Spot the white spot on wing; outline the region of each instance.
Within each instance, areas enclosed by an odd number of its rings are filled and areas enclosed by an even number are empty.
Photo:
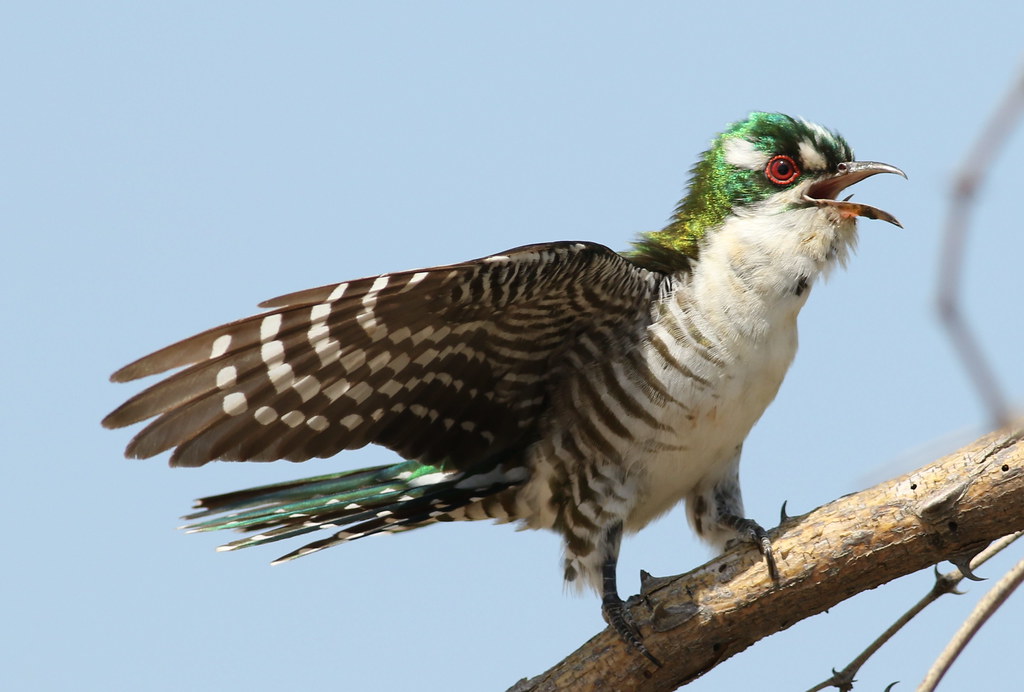
[[[411,330],[407,327],[402,327],[390,333],[388,339],[393,343],[397,344],[406,339],[409,339],[411,335]]]
[[[300,424],[305,420],[305,415],[301,412],[296,410],[292,410],[281,416],[281,421],[290,427],[294,428]]]
[[[402,384],[394,380],[390,380],[378,388],[379,393],[383,394],[389,398],[401,391],[403,387]]]
[[[438,411],[431,409],[419,404],[414,404],[409,407],[409,411],[420,418],[429,417],[432,421],[437,419],[439,415]]]
[[[439,352],[438,349],[428,348],[421,353],[413,362],[414,364],[422,366],[428,365],[438,356]]]
[[[388,362],[387,366],[393,373],[398,374],[408,366],[411,361],[407,353],[403,352],[400,352]]]
[[[347,372],[351,372],[365,363],[366,355],[364,350],[356,348],[344,355],[341,359],[341,367]]]
[[[350,387],[348,380],[340,379],[323,389],[323,393],[332,402],[336,400],[347,392]]]
[[[275,338],[282,324],[282,316],[279,314],[272,314],[267,316],[262,320],[260,328],[260,337],[261,341],[266,342]]]
[[[346,291],[348,287],[348,283],[341,283],[335,287],[329,295],[327,300],[330,302],[336,301],[342,297]]]
[[[327,419],[324,416],[316,415],[309,418],[306,422],[309,427],[319,432],[326,430],[329,424]]]
[[[365,382],[359,381],[346,392],[346,397],[355,401],[357,405],[363,403],[373,392],[372,387]]]
[[[283,363],[284,357],[284,352],[283,343],[278,340],[265,343],[261,346],[261,358],[267,365],[272,367]]]
[[[234,416],[241,414],[247,409],[247,400],[245,394],[240,392],[234,392],[225,396],[222,403],[223,410],[227,415]]]
[[[416,272],[411,276],[409,280],[406,284],[401,290],[403,292],[408,290],[412,288],[422,281],[422,280],[428,276],[428,272]]]
[[[268,371],[268,376],[276,391],[280,393],[293,384],[294,380],[294,374],[292,368],[289,364],[284,363],[271,367]]]
[[[310,313],[310,320],[313,322],[324,321],[330,315],[331,309],[331,305],[328,303],[322,303],[312,306]]]
[[[263,425],[268,425],[277,419],[277,413],[273,408],[266,406],[260,406],[254,413],[254,417],[256,421]]]
[[[367,364],[372,375],[385,366],[390,361],[391,355],[388,351],[383,351],[374,356]]]
[[[216,384],[218,388],[223,389],[231,387],[235,385],[237,378],[237,370],[235,366],[227,366],[218,371],[216,378]]]
[[[210,359],[216,358],[226,353],[232,340],[232,335],[228,334],[225,334],[214,340],[210,355]]]
[[[307,338],[312,345],[316,346],[321,342],[328,338],[330,333],[328,328],[324,322],[313,322],[307,332]]]
[[[422,329],[411,336],[413,346],[416,346],[425,339],[430,339],[436,330],[432,327],[427,326]]]
[[[292,386],[299,394],[303,402],[306,402],[319,392],[321,386],[319,381],[311,375],[307,375],[295,382]]]
[[[361,415],[352,413],[342,418],[339,423],[349,431],[353,430],[363,422],[363,418]]]

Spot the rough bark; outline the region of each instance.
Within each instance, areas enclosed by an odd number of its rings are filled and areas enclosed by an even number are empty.
[[[607,628],[545,673],[514,685],[513,692],[547,692],[555,690],[672,690],[701,675],[752,644],[859,593],[944,560],[964,561],[999,537],[1024,528],[1024,428],[1018,426],[991,433],[959,451],[905,475],[832,502],[801,516],[791,517],[771,533],[781,575],[773,585],[758,551],[749,545],[739,547],[678,578],[647,580],[643,597],[630,609],[650,650],[664,665],[658,669]]]

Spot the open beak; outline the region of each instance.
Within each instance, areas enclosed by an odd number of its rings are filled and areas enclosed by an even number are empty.
[[[837,195],[846,188],[871,176],[880,173],[894,173],[906,178],[906,174],[900,169],[885,163],[866,161],[841,162],[835,174],[812,184],[807,190],[804,196],[804,201],[819,206],[829,206],[837,209],[840,214],[846,218],[861,217],[883,220],[902,228],[900,222],[889,213],[868,205],[850,202],[851,195],[843,200],[836,200]]]

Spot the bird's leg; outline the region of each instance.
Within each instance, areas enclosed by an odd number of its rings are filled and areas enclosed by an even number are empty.
[[[659,668],[663,664],[647,649],[628,609],[618,594],[616,581],[618,550],[621,539],[622,523],[617,523],[606,532],[604,544],[606,555],[602,563],[602,613],[607,623],[614,629],[621,639],[638,651]]]
[[[777,567],[769,536],[766,530],[753,520],[745,517],[738,477],[739,458],[741,450],[738,446],[729,471],[711,486],[701,486],[687,498],[687,509],[691,523],[698,534],[704,539],[728,548],[736,541],[754,542],[765,559],[771,580],[778,581]]]

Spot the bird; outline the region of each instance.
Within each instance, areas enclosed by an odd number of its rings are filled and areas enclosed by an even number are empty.
[[[247,535],[218,548],[232,550],[318,534],[274,562],[284,562],[359,538],[451,521],[488,519],[557,532],[562,537],[564,580],[572,587],[591,587],[602,599],[602,614],[619,636],[654,663],[661,662],[649,651],[617,590],[616,568],[622,535],[635,533],[682,501],[695,534],[721,551],[735,542],[754,542],[774,577],[777,570],[767,531],[744,514],[738,469],[744,439],[776,395],[797,350],[797,317],[817,281],[847,261],[856,243],[859,216],[901,225],[889,212],[836,197],[850,186],[878,173],[906,174],[890,164],[856,160],[844,137],[820,125],[779,113],[753,112],[717,134],[691,171],[689,189],[662,230],[640,233],[623,253],[586,240],[535,244],[456,264],[390,273],[295,292],[260,303],[265,312],[202,332],[134,361],[110,376],[117,383],[177,370],[129,399],[102,421],[110,429],[150,421],[127,445],[126,456],[145,459],[169,451],[171,466],[198,467],[212,461],[305,461],[376,443],[400,455],[395,463],[256,487],[198,499],[185,528],[193,533],[233,528]]]

